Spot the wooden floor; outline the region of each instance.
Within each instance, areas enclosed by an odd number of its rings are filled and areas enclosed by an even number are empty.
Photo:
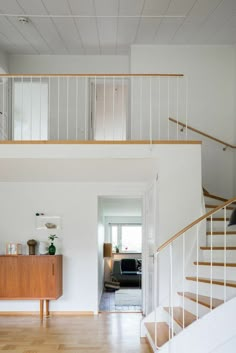
[[[62,353],[64,352],[71,353],[150,353],[151,350],[145,340],[139,338],[140,322],[142,316],[138,313],[105,313],[95,316],[56,316],[46,319],[41,323],[37,316],[19,316],[15,317],[5,316],[0,317],[0,352],[3,351],[18,353],[36,353],[40,352],[49,353],[57,352]]]

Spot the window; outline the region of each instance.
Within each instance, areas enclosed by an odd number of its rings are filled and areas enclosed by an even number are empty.
[[[42,79],[37,79],[27,79],[21,80],[15,79],[13,82],[13,136],[14,140],[48,140],[48,82]]]
[[[137,252],[141,253],[142,249],[142,228],[141,224],[110,224],[111,235],[111,239],[113,250],[114,252],[117,246],[118,247],[120,252]]]

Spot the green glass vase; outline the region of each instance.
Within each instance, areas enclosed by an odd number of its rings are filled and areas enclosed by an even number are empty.
[[[54,244],[52,242],[48,249],[49,253],[49,255],[55,255],[56,252],[56,248]]]

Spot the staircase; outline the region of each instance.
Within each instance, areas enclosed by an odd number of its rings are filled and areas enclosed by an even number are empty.
[[[185,267],[183,271],[184,277],[184,285],[179,284],[179,290],[173,285],[175,291],[168,300],[171,306],[162,305],[143,322],[144,331],[149,342],[154,351],[172,352],[171,346],[181,332],[181,334],[191,326],[191,332],[193,332],[194,326],[198,324],[204,316],[209,318],[214,309],[224,305],[228,301],[236,296],[236,230],[227,227],[231,213],[235,206],[234,202],[222,209],[219,205],[222,205],[226,200],[216,196],[204,193],[206,213],[215,212],[204,219],[203,218],[205,233],[201,238],[198,234],[196,243],[197,249],[193,251],[198,257],[192,261],[191,267]],[[174,349],[173,352],[182,353]],[[174,256],[171,252],[171,258]]]

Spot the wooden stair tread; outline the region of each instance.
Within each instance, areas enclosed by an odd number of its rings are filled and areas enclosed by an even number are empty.
[[[223,220],[229,221],[230,219],[228,216],[227,218],[221,217],[214,217],[216,218],[212,218],[212,222],[213,221],[225,221]],[[211,219],[211,218],[207,218],[207,221],[211,221]]]
[[[188,326],[197,319],[197,317],[191,313],[185,310],[183,312],[183,308],[181,307],[173,307],[173,317],[176,322],[183,328]],[[171,308],[167,307],[164,307],[164,310],[168,312],[171,316]],[[183,321],[183,315],[184,317],[184,324]]]
[[[220,279],[212,279],[212,284],[220,285],[224,286],[224,280]],[[236,288],[236,281],[228,280],[226,282],[226,286]],[[198,277],[198,281],[204,283],[211,283],[211,279],[209,278]],[[188,280],[195,281],[197,281],[197,277],[193,276],[189,276],[185,278]]]
[[[224,262],[212,262],[212,266],[222,266],[226,265],[226,267],[236,267],[236,263],[228,263],[224,264]],[[194,264],[194,265],[198,265],[197,264],[201,266],[201,265],[204,266],[211,266],[211,262],[203,261],[198,261],[200,262],[195,261]]]
[[[148,332],[151,337],[152,341],[158,346],[156,347],[160,347],[163,345],[168,341],[169,341],[169,333],[171,336],[171,330],[169,330],[169,326],[164,322],[156,322],[158,323],[152,322],[147,322],[144,324]],[[156,342],[155,341],[155,330],[156,332]]]
[[[219,206],[220,205],[216,205],[206,204],[205,207],[208,208],[215,208]],[[234,210],[234,207],[230,206],[226,206],[226,209],[229,210]],[[221,210],[216,211],[218,212]]]
[[[226,233],[223,231],[213,231],[212,234],[209,230],[208,232],[207,230],[206,235],[212,235],[210,234],[215,235],[225,235],[223,234],[230,235],[236,235],[236,231],[226,231]]]
[[[198,294],[198,298],[196,293],[186,292],[178,292],[179,295],[184,297],[192,301],[197,302],[202,305],[209,308],[211,307],[211,298],[207,296],[199,295]],[[222,304],[224,301],[219,299],[213,298],[212,299],[212,307],[213,309]]]
[[[212,248],[209,246],[201,246],[200,249],[203,250],[212,250],[210,249],[215,250],[226,250],[224,249],[229,250],[236,250],[236,247],[234,246],[227,246],[226,248],[223,246],[213,246]]]

